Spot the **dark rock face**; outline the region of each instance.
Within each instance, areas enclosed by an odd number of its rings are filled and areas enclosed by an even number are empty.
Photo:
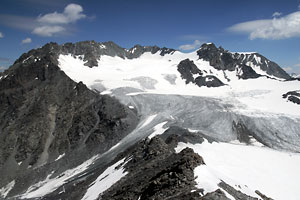
[[[182,79],[186,80],[186,84],[191,83],[193,83],[199,86],[199,87],[203,86],[212,87],[218,87],[224,85],[217,77],[210,75],[203,75],[203,73],[194,63],[194,62],[188,59],[185,59],[178,64],[177,68],[181,75]]]
[[[168,145],[174,148],[177,146],[178,142],[181,142],[195,144],[200,144],[205,141],[203,140],[205,139],[209,141],[210,143],[215,141],[215,140],[205,135],[200,132],[190,132],[186,129],[176,126],[172,126],[169,128],[161,135],[160,136]]]
[[[125,165],[126,170],[130,173],[114,185],[102,195],[101,199],[138,199],[140,196],[140,199],[164,199],[168,198],[173,199],[180,199],[179,197],[189,194],[192,189],[194,189],[194,176],[193,169],[197,166],[204,163],[202,159],[199,155],[194,153],[192,149],[186,149],[178,154],[159,137],[155,137],[150,140],[145,140],[141,142],[128,154],[133,156],[130,161]],[[194,195],[199,196],[196,192]]]
[[[225,84],[222,82],[216,77],[212,75],[209,75],[205,76],[200,76],[195,79],[196,86],[197,84],[200,88],[202,86],[213,87],[217,87],[222,86]]]
[[[204,196],[201,198],[199,199],[204,200],[229,200],[229,198],[227,198],[225,194],[222,190],[218,189],[216,191],[209,193],[208,193]]]
[[[82,82],[76,83],[64,74],[57,65],[57,52],[62,51],[60,46],[56,44],[49,44],[38,50],[33,50],[28,53],[21,56],[10,69],[5,72],[0,82],[0,188],[17,177],[22,183],[22,176],[31,172],[34,174],[34,168],[52,163],[59,155],[77,152],[76,159],[83,161],[94,153],[104,152],[117,143],[135,127],[138,121],[136,113],[121,104],[114,98],[107,96],[101,96],[97,93],[88,89]],[[67,163],[65,168],[71,167],[72,163]],[[25,181],[35,181],[34,177]],[[18,188],[18,181],[15,187]],[[64,168],[63,164],[60,168]]]
[[[263,200],[274,200],[272,198],[268,197],[260,192],[261,191],[256,190],[255,193],[259,195]]]
[[[182,78],[186,80],[186,84],[190,83],[190,82],[194,83],[195,82],[194,75],[198,75],[201,76],[203,74],[199,68],[194,64],[194,62],[188,59],[185,59],[179,63],[177,67],[179,72],[180,72]]]
[[[137,58],[141,56],[143,54],[147,52],[154,54],[160,51],[160,55],[163,56],[167,54],[172,54],[177,50],[168,48],[165,47],[161,48],[157,46],[146,46],[136,45],[130,49],[129,50],[129,55],[128,53],[127,58],[131,59],[133,58]]]
[[[232,53],[226,50],[221,47],[217,48],[214,44],[210,43],[211,44],[203,44],[197,52],[199,59],[202,59],[206,61],[209,61],[210,65],[219,70],[223,70],[236,71],[239,78],[245,79],[254,78],[258,78],[260,75],[255,72],[251,67],[251,64],[258,66],[269,75],[284,79],[290,79],[291,77],[281,68],[275,63],[267,59],[261,55],[257,53],[246,54]]]
[[[237,134],[237,139],[241,142],[243,142],[249,144],[250,140],[250,136],[254,135],[253,134],[244,124],[245,123],[239,122],[237,122],[237,124],[234,120],[232,125],[233,131],[234,129]]]
[[[292,102],[296,104],[300,105],[300,91],[293,91],[289,92],[285,93],[287,94],[283,94],[283,98],[287,99]]]
[[[219,184],[219,186],[231,195],[237,200],[260,200],[257,198],[255,198],[245,194],[240,191],[238,191],[231,186],[226,183],[223,181],[222,180]]]

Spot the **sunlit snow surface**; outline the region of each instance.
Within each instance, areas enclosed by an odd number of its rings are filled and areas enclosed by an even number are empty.
[[[14,179],[13,181],[9,183],[4,187],[0,188],[0,199],[3,198],[5,198],[7,195],[13,188],[15,184],[15,183]]]
[[[38,198],[50,193],[54,191],[64,184],[70,179],[83,172],[96,160],[97,160],[98,156],[94,156],[80,165],[72,169],[70,169],[66,171],[55,177],[51,177],[53,173],[48,175],[45,180],[39,182],[35,184],[28,188],[26,192],[19,197],[19,198],[23,199],[32,198]]]
[[[204,188],[205,193],[214,191],[218,188],[218,183],[222,180],[246,194],[257,197],[255,190],[258,190],[267,196],[277,200],[298,200],[300,196],[300,192],[299,188],[300,184],[300,172],[299,168],[300,164],[300,155],[298,154],[286,152],[280,152],[269,148],[252,145],[245,145],[238,143],[233,144],[229,143],[210,143],[206,140],[201,144],[194,144],[179,143],[176,149],[176,152],[180,152],[184,148],[188,147],[192,148],[195,152],[202,156],[206,165],[202,165],[195,168],[195,172],[197,187]]]
[[[125,159],[122,159],[106,169],[91,185],[88,189],[82,200],[94,200],[98,198],[98,196],[109,188],[119,180],[127,174],[127,172],[124,172],[124,168],[122,167],[129,161],[125,162]]]
[[[76,58],[70,55],[59,55],[59,67],[71,78],[77,82],[81,81],[91,88],[96,88],[100,86],[106,90],[100,92],[110,94],[112,90],[119,88],[129,87],[137,89],[142,92],[130,94],[133,95],[142,93],[187,95],[213,97],[221,99],[222,101],[234,104],[236,111],[248,115],[261,116],[283,114],[295,117],[300,117],[300,107],[282,98],[282,95],[290,91],[299,90],[300,86],[300,81],[283,81],[262,77],[255,79],[242,80],[237,78],[235,71],[224,71],[227,77],[230,81],[227,80],[223,72],[210,66],[208,62],[197,59],[196,52],[187,54],[176,52],[174,54],[162,56],[158,54],[144,53],[140,58],[134,59],[124,59],[119,57],[101,56],[98,67],[90,68],[84,65],[84,61]],[[217,77],[227,85],[215,88],[199,87],[194,84],[190,84],[186,85],[184,80],[180,77],[180,73],[177,70],[178,63],[187,58],[192,59],[199,69]],[[266,73],[253,67],[260,74],[264,75]],[[173,84],[167,77],[171,77],[175,80]]]

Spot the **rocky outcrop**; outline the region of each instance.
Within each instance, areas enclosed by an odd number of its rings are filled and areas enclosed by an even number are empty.
[[[129,50],[129,55],[128,53],[127,58],[131,59],[133,58],[137,58],[141,56],[143,54],[147,52],[154,54],[158,52],[159,52],[159,55],[163,56],[167,54],[172,54],[177,50],[168,48],[165,47],[161,48],[157,46],[146,46],[136,45],[130,49]]]
[[[287,100],[299,105],[300,105],[300,91],[289,91],[291,92],[287,92],[287,93],[282,95],[283,98],[287,99]]]
[[[193,169],[197,166],[204,163],[202,159],[199,155],[194,153],[192,149],[186,149],[178,154],[159,137],[154,137],[153,139],[140,142],[128,155],[131,155],[131,159],[125,166],[127,172],[130,172],[126,176],[114,185],[102,195],[101,199],[164,199],[168,198],[173,199],[179,199],[183,196],[189,194],[192,189],[195,189],[194,176]],[[199,196],[199,194],[193,194]]]
[[[28,53],[21,56],[10,69],[5,72],[0,81],[0,188],[12,180],[18,177],[15,188],[20,188],[29,186],[31,181],[34,182],[38,178],[43,178],[38,176],[28,180],[22,179],[23,175],[32,173],[40,167],[53,163],[57,159],[59,155],[65,155],[66,159],[70,153],[76,152],[76,160],[79,161],[74,163],[70,162],[60,166],[60,169],[66,169],[79,162],[85,160],[94,153],[104,152],[117,143],[135,127],[138,121],[138,118],[135,112],[119,103],[117,99],[107,96],[102,96],[95,92],[88,89],[82,82],[76,83],[67,76],[57,65],[57,52],[62,51],[61,46],[51,43],[37,50],[33,50]]]
[[[217,48],[213,43],[207,43],[202,45],[200,49],[197,52],[199,58],[209,62],[211,66],[219,70],[236,71],[238,77],[242,79],[257,78],[261,76],[254,71],[252,67],[256,66],[258,67],[267,74],[271,76],[287,80],[291,78],[286,72],[275,63],[267,59],[261,55],[257,53],[232,53],[226,50],[221,47]]]
[[[202,71],[194,64],[194,62],[188,59],[185,59],[178,64],[177,68],[181,75],[182,79],[184,79],[186,83],[186,84],[193,83],[199,86],[199,87],[203,86],[212,87],[218,87],[224,85],[218,78],[212,75],[204,75]]]
[[[219,186],[220,187],[227,192],[237,200],[260,200],[257,198],[255,198],[245,194],[240,191],[235,189],[231,186],[223,181],[222,181],[218,184]]]

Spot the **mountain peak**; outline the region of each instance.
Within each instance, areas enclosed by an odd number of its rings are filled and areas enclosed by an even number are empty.
[[[200,49],[213,50],[217,50],[217,48],[214,43],[205,43],[201,45]]]
[[[291,78],[289,74],[288,74],[281,68],[275,63],[269,60],[263,56],[257,53],[233,53],[229,51],[222,48],[221,45],[218,49],[213,43],[204,43],[201,47],[197,52],[198,58],[209,62],[211,66],[215,67],[216,69],[233,71],[236,70],[240,71],[240,70],[244,71],[243,74],[243,78],[257,78],[258,76],[253,69],[257,69],[264,74],[258,73],[272,78],[286,79],[287,80]],[[246,72],[251,74],[247,75]]]

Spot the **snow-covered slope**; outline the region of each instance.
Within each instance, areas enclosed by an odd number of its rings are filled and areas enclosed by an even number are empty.
[[[98,63],[98,67],[91,68],[84,65],[86,61],[80,60],[80,56],[64,55],[60,55],[58,59],[60,68],[70,77],[77,82],[81,81],[90,88],[98,91],[102,94],[109,94],[118,98],[124,103],[132,106],[142,101],[144,108],[153,103],[153,99],[150,95],[156,95],[169,96],[173,95],[188,96],[198,98],[199,107],[204,103],[202,97],[211,98],[211,102],[217,102],[215,107],[207,111],[199,110],[192,116],[186,119],[185,116],[178,113],[187,112],[188,105],[179,112],[171,115],[176,118],[180,117],[184,120],[188,120],[190,124],[196,125],[192,127],[184,127],[195,129],[212,135],[219,140],[224,141],[229,141],[237,138],[233,136],[235,131],[231,130],[233,126],[232,122],[241,122],[263,142],[269,146],[297,151],[300,151],[300,146],[294,141],[299,141],[300,137],[300,106],[283,98],[282,95],[290,91],[294,91],[300,88],[300,81],[285,81],[281,78],[267,76],[263,69],[257,70],[255,64],[241,68],[236,66],[236,70],[226,69],[219,69],[215,66],[211,66],[210,62],[199,58],[199,52],[204,51],[201,56],[205,56],[207,46],[203,45],[200,50],[187,54],[176,51],[169,54],[161,55],[160,51],[155,53],[147,52],[143,53],[140,57],[132,59],[123,58],[116,56],[113,57],[104,55],[99,58]],[[197,81],[197,76],[215,77],[225,84],[219,87],[208,87],[195,84],[182,77],[190,77],[191,80]],[[187,59],[190,63],[198,68],[191,71],[178,70],[178,64]],[[249,69],[243,70],[247,67],[254,67],[250,74],[256,73],[253,70],[260,75],[256,78],[241,78],[241,72],[245,73],[249,72]],[[198,118],[200,113],[207,115],[207,119],[211,124],[203,124],[199,125]],[[166,103],[164,100],[164,109],[170,109],[171,104],[176,107],[183,102]],[[142,115],[146,117],[157,113],[142,111],[143,108],[138,108]],[[240,59],[241,57],[236,54],[230,54],[230,63],[234,62],[236,64],[238,60],[231,60],[233,55]],[[252,55],[251,59],[257,60],[256,64],[262,61],[258,58],[258,54]],[[218,111],[218,114],[209,117],[214,111]],[[222,119],[218,119],[220,115],[229,116]],[[230,133],[232,136],[224,135],[223,131]],[[159,105],[159,98],[155,98],[156,104]],[[153,104],[150,109],[153,111],[156,107]],[[177,124],[180,120],[176,119],[172,122]],[[229,64],[224,63],[220,66],[229,66]],[[194,108],[191,112],[195,112],[198,108]],[[205,81],[212,81],[206,77]],[[243,63],[247,58],[242,58]],[[204,58],[212,56],[210,54]],[[286,144],[283,143],[283,137]],[[161,110],[160,115],[164,112]]]
[[[298,169],[300,165],[300,155],[298,154],[285,152],[279,152],[268,148],[255,145],[246,145],[239,143],[210,143],[206,140],[201,144],[191,144],[181,143],[177,146],[176,151],[179,152],[186,147],[189,147],[202,156],[206,164],[198,167],[195,170],[196,181],[199,188],[204,188],[205,193],[214,191],[221,186],[217,185],[222,181],[224,181],[242,192],[251,196],[259,198],[259,196],[254,192],[257,190],[264,193],[267,196],[277,200],[282,200],[286,199],[293,200],[297,200],[300,195],[299,187],[300,183],[300,173]]]
[[[294,81],[281,81],[263,76],[256,79],[240,79],[236,76],[238,72],[218,70],[208,64],[209,62],[198,59],[196,52],[188,54],[177,52],[173,53],[175,54],[162,56],[158,54],[144,53],[141,57],[134,59],[123,59],[119,57],[102,56],[98,67],[91,68],[84,66],[84,61],[73,57],[72,55],[60,55],[59,59],[60,67],[67,75],[77,82],[81,81],[89,87],[93,89],[97,89],[104,94],[110,93],[115,89],[128,87],[136,89],[136,93],[129,94],[134,95],[139,93],[170,94],[200,96],[212,97],[222,99],[222,101],[235,104],[235,111],[251,115],[255,114],[264,115],[282,114],[289,115],[300,116],[300,107],[288,102],[281,97],[285,92],[296,90],[300,88],[300,82]],[[186,84],[177,69],[177,66],[180,61],[187,58],[193,60],[197,67],[205,73],[214,75],[227,85],[215,88],[199,87],[194,84]]]

